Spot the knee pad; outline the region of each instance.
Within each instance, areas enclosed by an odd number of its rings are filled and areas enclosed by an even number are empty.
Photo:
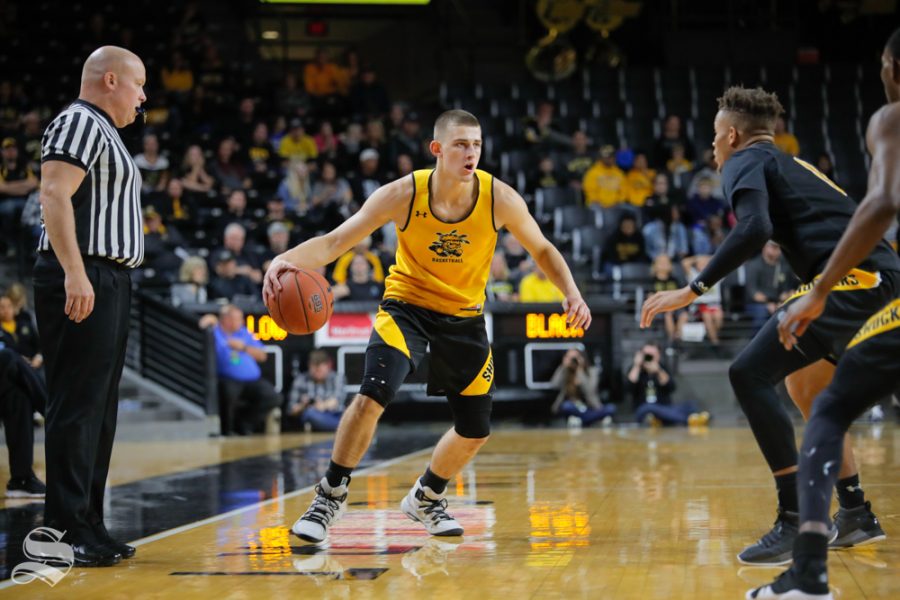
[[[454,428],[457,434],[464,438],[477,439],[489,437],[491,429],[490,420],[492,405],[492,396],[488,395],[470,396],[450,395],[448,399],[454,418]]]
[[[368,347],[366,354],[366,363],[362,382],[358,393],[370,397],[383,407],[387,406],[393,399],[397,391],[412,368],[410,359],[397,349],[384,345],[377,345]]]

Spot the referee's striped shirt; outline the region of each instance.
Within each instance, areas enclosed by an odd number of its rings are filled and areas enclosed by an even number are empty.
[[[141,175],[110,117],[100,108],[79,98],[61,112],[48,126],[42,138],[42,162],[60,160],[82,168],[86,173],[84,180],[72,197],[78,246],[83,255],[109,258],[132,268],[137,266],[143,261],[144,249],[143,226],[140,201]],[[44,251],[52,249],[43,223],[38,249]]]

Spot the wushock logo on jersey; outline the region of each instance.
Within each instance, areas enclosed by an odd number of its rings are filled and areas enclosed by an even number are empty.
[[[429,250],[434,252],[438,258],[432,257],[432,262],[450,262],[463,263],[462,257],[464,245],[470,244],[467,234],[459,234],[455,229],[447,233],[443,233],[437,232],[437,239],[429,246]]]

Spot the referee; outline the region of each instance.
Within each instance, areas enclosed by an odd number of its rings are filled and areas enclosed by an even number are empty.
[[[43,225],[34,272],[35,306],[46,370],[49,397],[46,418],[47,488],[44,523],[66,533],[64,539],[74,550],[75,566],[109,566],[135,554],[135,548],[111,539],[103,523],[103,500],[117,420],[118,388],[123,366],[129,319],[131,282],[129,271],[141,263],[143,256],[143,235],[140,205],[141,176],[116,129],[133,123],[144,101],[145,67],[138,56],[122,48],[107,46],[95,50],[84,63],[79,97],[53,120],[42,137],[41,193]]]

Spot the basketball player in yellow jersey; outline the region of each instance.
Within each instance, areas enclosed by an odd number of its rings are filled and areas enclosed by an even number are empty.
[[[477,169],[482,144],[480,123],[471,113],[451,109],[437,117],[430,149],[436,159],[436,169],[419,171],[381,187],[369,197],[358,212],[330,233],[307,241],[275,258],[266,273],[263,294],[269,301],[280,288],[278,277],[286,271],[299,268],[313,269],[332,262],[389,220],[396,224],[399,241],[395,265],[391,267],[384,296],[368,346],[362,388],[344,414],[337,431],[330,465],[318,486],[309,510],[295,522],[291,531],[306,542],[320,543],[345,510],[350,475],[370,445],[379,418],[408,374],[417,367],[430,343],[429,395],[447,395],[455,423],[436,445],[428,468],[401,503],[401,510],[435,536],[461,536],[464,528],[448,513],[444,492],[447,484],[473,457],[489,437],[493,376],[493,362],[482,313],[490,265],[500,227],[506,227],[522,244],[564,296],[563,307],[572,326],[588,328],[592,317],[561,254],[543,235],[521,198],[512,188]]]

